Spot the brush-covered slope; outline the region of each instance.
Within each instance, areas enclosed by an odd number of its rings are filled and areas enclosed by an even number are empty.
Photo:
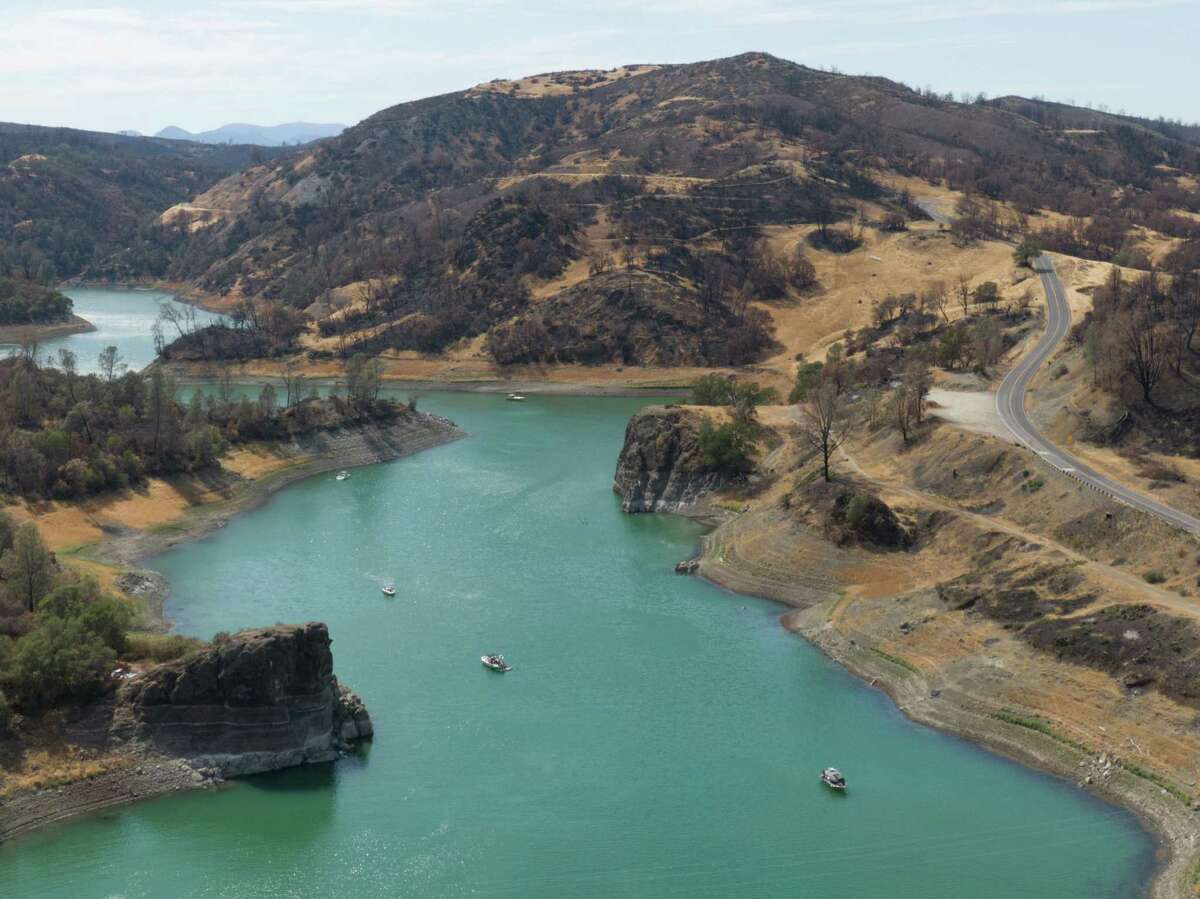
[[[853,250],[852,229],[835,227],[869,203],[876,213],[910,211],[876,180],[883,169],[940,180],[1000,199],[1036,196],[1040,205],[1064,209],[1109,187],[1153,182],[1164,166],[1200,170],[1200,150],[1165,134],[1140,128],[1136,142],[1079,140],[1002,105],[953,103],[889,81],[817,71],[761,53],[710,62],[532,76],[391,107],[306,152],[245,170],[162,216],[163,239],[173,247],[172,275],[208,291],[307,309],[342,351],[396,349],[439,351],[462,339],[490,333],[489,345],[517,361],[644,361],[644,352],[577,335],[606,330],[606,298],[661,313],[656,338],[669,346],[703,346],[734,331],[738,351],[721,359],[734,365],[755,359],[772,343],[766,317],[752,315],[755,302],[785,298],[810,285],[798,258],[765,258],[755,241],[771,226],[816,224],[815,252]],[[632,273],[620,292],[607,283],[615,269]],[[663,309],[661,288],[666,283],[680,309]],[[549,341],[532,339],[542,332],[566,335]]]
[[[214,146],[69,129],[0,123],[0,276],[19,277],[47,283],[84,274],[93,277],[157,276],[164,274],[169,255],[153,222],[163,209],[206,189],[219,179],[262,157],[266,150],[243,146]]]

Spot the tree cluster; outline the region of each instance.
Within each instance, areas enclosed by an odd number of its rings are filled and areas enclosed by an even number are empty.
[[[73,307],[72,301],[60,292],[32,281],[0,276],[0,325],[32,325],[62,322],[70,318]]]
[[[229,445],[250,440],[269,440],[339,426],[350,419],[387,417],[397,412],[393,404],[379,400],[379,368],[373,360],[353,360],[347,374],[346,395],[317,400],[292,367],[284,365],[285,400],[280,404],[277,389],[268,383],[254,396],[236,393],[226,370],[214,392],[195,390],[185,404],[177,398],[173,373],[158,364],[143,374],[125,371],[115,346],[102,352],[99,375],[78,375],[76,359],[70,351],[60,350],[57,367],[42,366],[27,354],[0,362],[0,491],[33,497],[75,498],[138,484],[147,476],[199,471],[213,467]]]
[[[1200,269],[1168,277],[1152,271],[1130,279],[1114,266],[1107,281],[1093,292],[1093,308],[1073,332],[1073,338],[1082,344],[1091,363],[1094,382],[1103,389],[1123,395],[1132,386],[1133,392],[1124,396],[1128,400],[1139,400],[1152,409],[1158,405],[1161,390],[1169,386],[1186,407],[1195,405],[1200,359]]]
[[[84,702],[100,694],[111,682],[110,675],[118,655],[126,649],[127,632],[134,620],[134,611],[128,603],[103,593],[95,581],[61,569],[31,521],[16,527],[7,514],[0,511],[0,730],[9,717],[11,707],[28,713],[39,712],[59,704]]]

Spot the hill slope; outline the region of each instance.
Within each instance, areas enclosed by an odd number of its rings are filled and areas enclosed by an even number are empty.
[[[759,237],[804,225],[809,252],[849,251],[858,244],[854,214],[901,228],[909,205],[880,185],[881,174],[915,175],[996,199],[1075,212],[1109,189],[1149,190],[1170,171],[1200,171],[1200,148],[1142,125],[1123,121],[1102,139],[1056,130],[1002,104],[958,104],[882,79],[829,74],[758,53],[713,62],[550,74],[503,82],[391,107],[304,153],[243,171],[162,217],[174,255],[171,274],[206,291],[306,308],[319,321],[325,349],[437,351],[480,334],[497,360],[658,363],[664,346],[690,347],[683,356],[700,363],[742,363],[760,357],[772,343],[759,303],[795,300],[811,279],[789,276],[806,264],[790,247],[782,257],[765,252]],[[657,327],[623,342],[602,334],[606,308],[624,303],[650,310]],[[611,284],[615,267],[634,273],[621,292]],[[704,350],[722,344],[732,334],[737,352]]]
[[[223,177],[270,152],[245,146],[213,146],[69,129],[0,123],[0,275],[40,280],[45,283],[84,274],[94,277],[158,276],[164,273],[168,255],[152,223],[164,207],[200,192]]]

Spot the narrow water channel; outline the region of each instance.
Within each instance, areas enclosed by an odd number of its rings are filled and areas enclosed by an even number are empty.
[[[75,313],[95,326],[96,330],[57,337],[43,341],[39,347],[45,364],[55,364],[59,348],[67,348],[76,353],[79,372],[94,373],[98,371],[98,357],[107,346],[116,345],[121,353],[123,363],[129,370],[140,370],[155,359],[155,350],[152,329],[162,305],[166,304],[182,311],[185,307],[169,293],[153,290],[136,290],[97,288],[67,288],[62,291],[73,300]],[[200,326],[216,321],[221,317],[194,307],[195,323]],[[0,343],[0,355],[17,348],[13,345]],[[177,334],[168,327],[164,335],[169,341]]]

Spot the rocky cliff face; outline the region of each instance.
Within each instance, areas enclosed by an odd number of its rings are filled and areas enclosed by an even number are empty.
[[[690,514],[703,511],[703,502],[709,494],[728,485],[728,479],[720,473],[705,470],[699,439],[702,418],[698,413],[675,406],[645,408],[633,416],[626,428],[624,445],[618,461],[613,487],[622,497],[622,510],[626,512],[663,512]]]
[[[372,723],[360,698],[339,684],[334,675],[329,633],[325,623],[309,623],[240,631],[190,658],[158,666],[123,684],[116,698],[110,736],[115,742],[136,744],[151,752],[188,759],[193,765],[210,767],[227,777],[334,759],[354,741],[372,736]]]

